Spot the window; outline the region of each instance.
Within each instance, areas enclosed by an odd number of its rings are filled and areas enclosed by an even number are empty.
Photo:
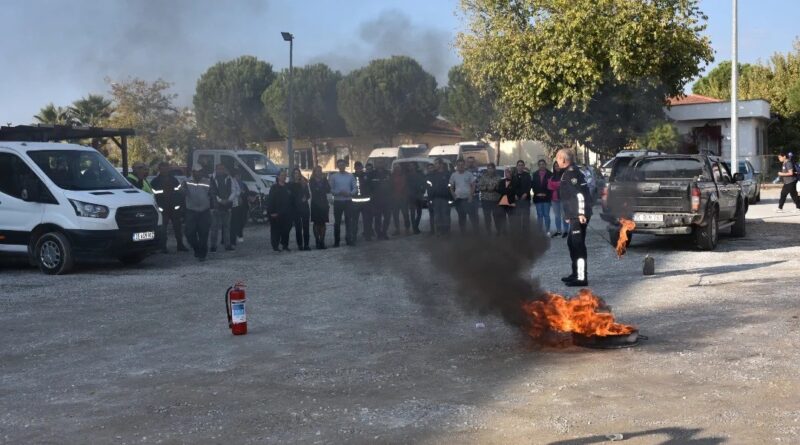
[[[731,176],[727,165],[723,163],[720,163],[720,168],[722,179],[724,183],[728,183],[732,182]]]
[[[311,149],[299,149],[294,151],[295,166],[303,170],[307,170],[311,169],[312,165],[312,154]]]
[[[57,186],[63,189],[81,191],[120,189],[128,189],[133,187],[101,154],[95,151],[83,150],[32,150],[27,153],[33,160]]]
[[[634,166],[633,180],[638,181],[654,179],[686,179],[695,178],[703,174],[703,165],[699,160],[693,159],[659,158],[645,159]]]
[[[266,155],[259,153],[257,154],[248,153],[244,154],[239,154],[239,158],[254,172],[259,175],[276,175],[280,172],[280,168],[271,161]]]
[[[16,155],[9,153],[0,153],[0,192],[18,199],[49,203],[57,203],[45,186],[32,170]]]

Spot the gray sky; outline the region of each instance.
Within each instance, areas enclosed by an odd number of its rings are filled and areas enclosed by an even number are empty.
[[[270,62],[276,70],[288,66],[288,45],[280,39],[280,30],[295,33],[295,65],[322,61],[344,72],[363,65],[370,59],[400,54],[413,56],[442,83],[446,81],[446,71],[460,60],[451,44],[460,26],[456,0],[234,0],[224,2],[200,0],[0,0],[4,21],[0,31],[0,123],[29,123],[40,108],[50,102],[64,106],[89,93],[107,93],[105,78],[122,79],[135,76],[150,80],[161,78],[174,83],[181,104],[189,105],[197,79],[213,63],[248,54]],[[776,51],[788,52],[797,33],[795,21],[800,15],[800,2],[775,0],[740,0],[740,57],[744,62],[766,59]],[[728,59],[730,52],[730,0],[703,0],[700,5],[709,16],[709,33],[720,60]]]

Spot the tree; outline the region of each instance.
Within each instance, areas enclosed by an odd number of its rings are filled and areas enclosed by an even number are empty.
[[[637,145],[641,148],[656,150],[669,153],[675,153],[679,148],[681,140],[679,132],[675,126],[668,122],[664,122],[656,125],[646,134],[637,140]]]
[[[76,101],[67,109],[76,124],[86,126],[100,126],[110,117],[113,112],[112,101],[101,95],[89,94],[90,95]]]
[[[481,139],[489,136],[496,140],[498,133],[496,127],[496,107],[490,93],[482,94],[468,78],[462,65],[458,65],[451,68],[448,73],[448,85],[442,91],[443,96],[441,100],[440,114],[461,128],[463,137]]]
[[[332,71],[326,64],[316,64],[295,69],[293,75],[293,115],[294,137],[305,138],[313,142],[323,137],[330,136],[340,136],[346,134],[345,124],[337,109],[337,83],[342,79],[342,75],[337,71]],[[269,117],[273,121],[278,132],[281,136],[286,137],[288,133],[288,70],[284,70],[262,95],[261,99],[265,106]]]
[[[70,125],[74,122],[68,108],[57,106],[55,106],[52,102],[41,109],[39,113],[33,117],[41,124],[58,125]]]
[[[457,42],[468,77],[483,91],[495,91],[503,109],[501,127],[504,138],[538,138],[552,120],[569,119],[570,124],[563,140],[568,143],[590,135],[595,149],[614,149],[596,145],[615,132],[596,135],[592,128],[606,131],[591,119],[582,118],[579,114],[596,109],[591,115],[602,117],[602,107],[609,101],[627,111],[646,100],[662,106],[667,97],[681,94],[686,83],[698,74],[700,64],[711,62],[713,55],[708,39],[701,35],[706,17],[700,11],[695,0],[630,1],[626,0],[526,0],[520,1],[462,0],[468,30],[460,34]],[[635,88],[645,86],[648,95],[636,95]],[[548,125],[531,125],[531,122],[544,122]]]
[[[264,91],[268,88],[275,78],[271,65],[252,56],[243,56],[233,60],[218,63],[207,70],[198,80],[195,94],[193,99],[198,125],[208,140],[219,145],[233,145],[241,147],[247,143],[261,140],[269,136],[273,127],[266,114],[261,98]]]
[[[135,128],[136,137],[129,139],[129,160],[147,162],[176,159],[182,162],[187,151],[197,140],[196,126],[193,113],[185,108],[179,108],[173,104],[178,95],[169,92],[171,84],[160,79],[152,83],[136,78],[120,82],[110,82],[111,94],[114,99],[115,110],[108,122],[111,126]]]
[[[338,102],[338,109],[346,124],[348,130],[355,135],[379,136],[384,143],[391,144],[393,137],[400,133],[423,133],[437,116],[438,100],[435,78],[424,70],[414,59],[404,56],[394,56],[390,58],[374,60],[367,66],[356,70],[344,77],[337,86]]]
[[[692,88],[692,93],[723,100],[731,100],[731,61],[723,61],[706,75],[697,81]],[[742,99],[766,98],[769,79],[772,75],[767,67],[749,64],[739,64],[738,96]]]

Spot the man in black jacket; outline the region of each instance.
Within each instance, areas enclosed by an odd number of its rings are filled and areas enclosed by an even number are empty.
[[[589,190],[585,177],[574,163],[575,153],[568,149],[561,149],[556,156],[556,161],[563,172],[559,192],[561,202],[563,207],[564,217],[569,226],[569,233],[567,241],[572,265],[572,273],[568,276],[561,279],[568,286],[588,286],[587,263],[587,251],[585,241],[587,227],[592,214]]]
[[[531,198],[530,194],[532,186],[531,174],[526,170],[524,160],[519,160],[516,165],[516,170],[513,177],[515,186],[516,207],[513,213],[517,219],[517,229],[526,234],[530,231],[530,210]]]
[[[362,220],[363,231],[362,236],[367,241],[371,241],[373,233],[372,224],[371,199],[371,192],[368,174],[364,169],[363,165],[360,161],[356,161],[354,165],[355,171],[354,176],[356,184],[356,190],[352,197],[352,219],[351,236],[352,240],[356,241],[359,219]]]
[[[532,173],[532,182],[533,200],[536,210],[538,227],[549,236],[551,223],[550,212],[552,192],[548,188],[548,183],[553,174],[548,170],[546,161],[542,159],[538,161],[538,170]]]
[[[167,245],[168,223],[172,224],[177,244],[177,251],[188,251],[183,242],[181,214],[181,210],[184,200],[181,190],[181,185],[177,179],[169,173],[169,164],[166,162],[160,162],[158,166],[159,170],[159,174],[154,178],[150,184],[157,204],[162,214],[164,232],[161,249],[163,253],[168,253]]]
[[[371,195],[372,219],[374,227],[374,232],[377,239],[384,240],[388,239],[387,231],[391,220],[391,211],[392,189],[389,174],[383,163],[378,163],[374,171],[368,176],[369,188]]]
[[[225,165],[220,163],[216,166],[214,175],[210,182],[210,194],[212,201],[212,220],[210,240],[210,252],[217,252],[218,233],[221,231],[221,241],[224,246],[226,251],[234,250],[232,243],[230,226],[231,220],[231,211],[234,205],[234,201],[238,199],[238,185],[233,178],[231,178]]]
[[[427,177],[430,183],[429,190],[429,199],[433,208],[435,227],[436,235],[446,235],[450,233],[451,219],[451,215],[450,204],[452,197],[449,185],[451,174],[440,157],[434,161],[435,171]]]

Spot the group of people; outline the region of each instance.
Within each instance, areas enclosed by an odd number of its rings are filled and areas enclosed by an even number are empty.
[[[539,228],[549,235],[566,237],[572,261],[572,272],[562,280],[570,286],[587,286],[585,235],[592,209],[586,179],[574,163],[574,153],[568,150],[560,150],[551,172],[543,160],[538,162],[538,170],[529,173],[523,160],[499,174],[494,164],[489,164],[484,172],[478,172],[473,159],[458,159],[453,172],[442,159],[436,159],[424,172],[414,163],[394,163],[391,173],[384,165],[354,163],[354,173],[348,172],[346,160],[337,160],[337,171],[326,176],[318,165],[308,179],[296,167],[289,178],[286,170],[280,172],[266,199],[266,209],[270,224],[271,248],[277,252],[290,251],[290,232],[294,227],[297,250],[310,251],[310,237],[313,232],[316,249],[327,249],[326,227],[333,213],[333,247],[341,246],[343,225],[346,246],[356,246],[360,226],[364,241],[388,239],[389,227],[394,227],[393,235],[421,234],[420,223],[424,207],[428,209],[430,234],[447,236],[451,229],[451,209],[455,208],[461,234],[495,233],[499,236],[515,229],[526,234],[531,225],[531,205],[535,206]],[[137,164],[130,182],[144,190],[150,188],[163,215],[165,225],[172,223],[179,250],[187,250],[182,240],[179,210],[185,203],[186,238],[200,261],[205,260],[208,250],[215,251],[219,232],[226,250],[232,250],[237,239],[242,240],[242,229],[247,218],[246,185],[229,174],[224,164],[217,165],[213,175],[207,179],[200,165],[193,169],[192,178],[180,183],[168,173],[168,166],[162,163],[159,175],[148,185]],[[555,232],[551,233],[551,211],[555,216]],[[483,211],[484,229],[480,225],[478,214]]]
[[[184,234],[197,259],[204,262],[209,251],[216,252],[218,240],[227,251],[234,250],[237,243],[243,241],[243,232],[249,213],[249,190],[237,172],[230,173],[224,164],[216,165],[214,174],[208,177],[199,163],[193,168],[192,176],[181,182],[170,173],[169,164],[163,162],[158,165],[159,174],[149,182],[147,178],[148,170],[144,163],[135,163],[127,179],[136,187],[153,195],[162,217],[165,234],[162,238],[161,252],[167,253],[167,227],[172,224],[178,251],[189,251],[184,242]]]

